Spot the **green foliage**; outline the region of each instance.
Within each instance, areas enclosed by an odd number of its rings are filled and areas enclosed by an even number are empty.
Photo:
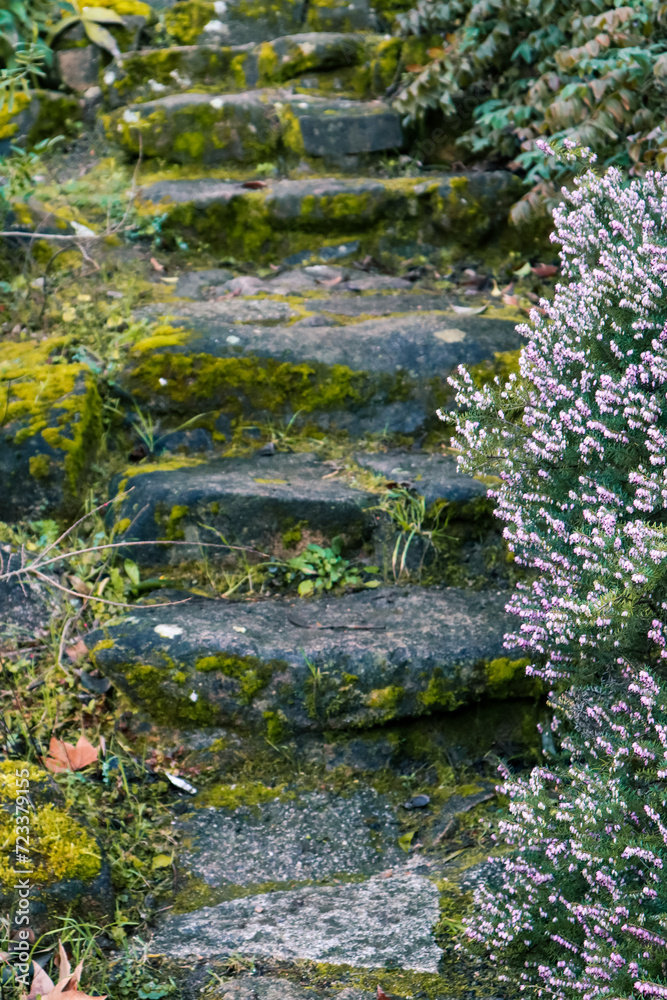
[[[10,110],[16,90],[27,91],[28,87],[36,85],[36,78],[45,76],[44,67],[51,66],[52,52],[40,36],[46,28],[48,13],[52,6],[49,0],[5,0],[0,11],[0,110],[8,98]]]
[[[121,54],[116,41],[104,25],[109,24],[123,27],[124,21],[116,11],[103,7],[85,6],[79,6],[77,0],[61,0],[60,6],[71,13],[63,18],[51,29],[46,42],[50,47],[60,34],[73,27],[80,25],[91,42],[101,48],[106,49],[113,57],[117,57]]]
[[[276,563],[274,572],[281,575],[285,584],[298,583],[298,593],[303,596],[343,587],[378,587],[380,582],[373,580],[364,580],[364,574],[379,572],[377,567],[356,566],[342,555],[342,542],[340,538],[334,538],[330,547],[324,548],[314,543],[309,544],[304,552],[282,563]]]
[[[443,37],[443,48],[429,50],[431,61],[407,80],[398,99],[399,107],[415,119],[431,108],[441,108],[458,134],[458,145],[472,157],[509,160],[522,169],[541,195],[550,195],[561,176],[535,145],[535,139],[548,132],[554,140],[570,139],[595,151],[602,163],[635,168],[646,163],[663,170],[667,161],[667,130],[663,130],[667,72],[667,5],[661,0],[518,0],[443,0],[419,0],[415,9],[398,18],[404,33]],[[528,215],[536,199],[528,197],[514,213],[519,220]]]

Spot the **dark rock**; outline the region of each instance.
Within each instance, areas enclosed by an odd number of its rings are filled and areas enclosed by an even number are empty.
[[[354,884],[302,888],[288,892],[282,891],[236,899],[186,914],[167,917],[157,930],[150,943],[151,951],[175,959],[188,959],[194,956],[219,959],[233,952],[293,961],[298,959],[372,968],[387,966],[436,973],[441,952],[433,939],[432,928],[438,918],[438,891],[434,883],[420,875],[401,871],[387,877],[379,876]]]
[[[58,595],[57,588],[48,588],[44,582],[29,574],[23,573],[0,582],[0,649],[20,648],[47,638],[50,633],[49,624],[51,619],[61,608],[62,602]],[[22,563],[20,553],[12,552],[8,546],[0,545],[0,574],[5,575],[21,568]],[[44,571],[53,571],[51,566]]]
[[[532,693],[535,683],[525,677],[519,660],[512,679],[496,680],[483,664],[507,655],[502,636],[509,623],[503,610],[508,595],[500,592],[466,592],[454,589],[391,588],[308,602],[292,599],[265,599],[246,604],[194,598],[186,604],[144,607],[120,623],[92,633],[88,641],[99,669],[158,718],[187,727],[188,723],[264,727],[264,712],[273,712],[296,729],[341,728],[449,710],[484,697],[504,697]]]
[[[186,541],[192,545],[149,545],[133,548],[133,558],[140,563],[180,562],[200,558],[203,550],[208,558],[222,558],[229,550],[200,549],[199,543],[210,542],[220,545],[221,537],[230,543],[264,551],[283,549],[282,534],[297,522],[326,540],[342,534],[350,543],[357,545],[371,532],[373,523],[365,511],[375,500],[374,495],[352,489],[338,480],[324,478],[331,470],[313,455],[280,453],[270,456],[257,454],[249,458],[230,458],[193,466],[142,473],[140,468],[134,470],[129,483],[133,490],[114,514],[115,519],[131,518],[133,524],[120,538],[125,541],[153,541],[158,538]],[[127,477],[120,474],[111,482],[111,496],[115,495],[119,482]]]
[[[64,49],[56,52],[56,63],[61,80],[70,89],[82,93],[97,83],[99,71],[100,57],[100,49],[94,45],[87,45],[81,48]]]
[[[389,481],[408,482],[430,505],[438,500],[445,500],[455,502],[467,502],[475,498],[486,496],[487,488],[479,481],[457,471],[457,464],[454,458],[436,454],[390,451],[377,453],[360,453],[355,456],[355,461],[361,466],[383,476]]]
[[[195,299],[201,298],[205,289],[210,286],[220,285],[232,279],[233,275],[231,271],[219,268],[197,271],[190,271],[179,274],[176,289],[176,296]]]
[[[165,452],[188,454],[193,454],[214,451],[213,439],[210,431],[203,428],[190,428],[184,430],[167,433],[160,437],[156,443],[155,453],[159,455]]]
[[[425,794],[419,794],[404,803],[404,809],[411,810],[426,807],[431,801],[429,796]]]
[[[521,340],[513,321],[459,316],[444,312],[414,312],[332,327],[329,335],[326,326],[309,324],[258,326],[250,315],[279,318],[281,311],[297,318],[298,310],[287,301],[238,298],[221,302],[187,302],[145,307],[137,315],[159,319],[171,317],[187,330],[172,347],[142,356],[137,350],[125,370],[118,375],[117,382],[143,405],[159,412],[199,413],[214,409],[251,419],[270,419],[272,415],[288,421],[299,410],[305,420],[352,433],[387,430],[396,433],[413,433],[428,422],[437,423],[436,409],[452,396],[445,377],[460,364],[474,365],[493,358],[495,353],[520,348]],[[259,359],[256,377],[246,376],[246,385],[226,379],[224,361],[219,362],[220,378],[202,378],[202,391],[192,384],[198,370],[215,369],[215,359]],[[287,393],[283,384],[276,382],[274,390],[260,388],[273,370],[287,379],[287,365],[309,364],[309,383],[304,385],[302,369],[294,370],[295,388]],[[179,380],[180,355],[192,356],[187,385]],[[332,381],[346,379],[339,394],[331,392]],[[306,307],[323,300],[307,299]],[[323,406],[318,399],[320,385],[324,402]],[[267,359],[282,363],[278,369]]]

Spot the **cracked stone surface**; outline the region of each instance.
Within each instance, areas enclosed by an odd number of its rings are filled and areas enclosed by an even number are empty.
[[[218,958],[234,953],[288,960],[302,959],[372,968],[385,966],[427,972],[437,972],[441,951],[433,939],[432,929],[439,915],[439,893],[434,883],[419,874],[399,872],[374,877],[357,884],[313,887],[251,896],[200,909],[188,914],[171,915],[161,924],[150,943],[151,952],[166,955],[173,959]]]

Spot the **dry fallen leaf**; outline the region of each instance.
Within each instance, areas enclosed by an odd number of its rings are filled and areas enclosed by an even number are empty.
[[[88,651],[87,647],[83,639],[79,639],[70,646],[66,648],[66,653],[69,659],[76,662],[87,655]]]
[[[423,65],[415,64],[410,65],[406,66],[406,71],[412,73],[419,73],[423,71],[425,67]]]
[[[378,984],[377,986],[377,1000],[391,1000],[388,996],[382,989]]]
[[[162,265],[156,258],[152,257],[150,259],[150,263],[154,270],[158,272],[162,272],[165,270],[164,265]]]
[[[502,298],[503,304],[514,307],[520,307],[520,303],[519,296],[515,295],[503,294]]]
[[[260,180],[248,180],[242,184],[242,187],[246,189],[255,190],[266,188],[268,185],[266,181]]]
[[[84,768],[98,759],[99,747],[95,748],[82,734],[76,745],[52,737],[49,746],[49,757],[45,758],[44,764],[47,769],[53,773],[59,773],[65,771],[74,771]]]
[[[459,306],[453,303],[450,308],[457,314],[463,316],[468,316],[477,315],[485,311],[487,307],[486,305],[479,307],[469,307]]]
[[[559,270],[559,266],[540,263],[530,269],[537,277],[544,278],[551,277],[557,274]]]
[[[78,986],[83,969],[83,962],[79,963],[75,969],[71,971],[69,961],[61,942],[59,942],[59,959],[58,963],[59,973],[58,981],[55,985],[45,972],[37,966],[31,985],[30,991],[24,1000],[36,1000],[37,996],[41,994],[41,1000],[61,1000],[65,998],[72,1000],[106,1000],[106,995],[99,997],[92,997],[78,990]]]

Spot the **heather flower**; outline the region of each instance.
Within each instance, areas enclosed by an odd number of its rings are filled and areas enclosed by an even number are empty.
[[[490,955],[503,978],[565,1000],[643,996],[667,997],[667,876],[664,865],[667,854],[667,786],[659,774],[667,759],[663,736],[667,720],[667,698],[647,671],[628,676],[621,697],[612,698],[604,689],[578,693],[577,700],[585,705],[592,728],[585,734],[576,729],[561,744],[570,761],[566,768],[535,768],[527,779],[506,779],[501,790],[510,798],[509,813],[499,829],[511,853],[492,859],[486,884],[475,890],[475,912],[466,922],[466,948]],[[577,719],[567,707],[563,713],[571,725]]]
[[[507,608],[517,619],[516,631],[507,637],[507,645],[524,649],[533,661],[529,671],[552,681],[563,678],[594,679],[629,664],[637,666],[667,657],[667,537],[663,526],[667,497],[667,177],[654,173],[628,183],[617,169],[610,169],[601,177],[586,172],[554,214],[554,240],[560,243],[564,283],[557,286],[553,303],[544,300],[521,331],[528,340],[520,356],[520,376],[479,389],[463,366],[451,380],[459,408],[453,415],[461,470],[498,476],[502,484],[488,492],[497,500],[497,516],[505,522],[504,535],[517,563],[533,571],[534,582],[519,585]]]

